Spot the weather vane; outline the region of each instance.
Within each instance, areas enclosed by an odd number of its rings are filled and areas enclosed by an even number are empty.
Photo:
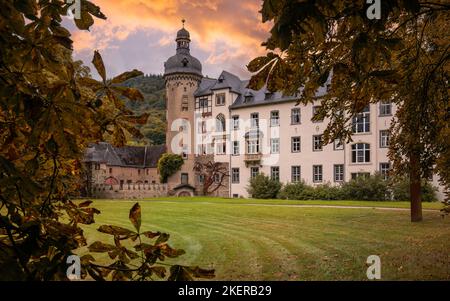
[[[183,29],[186,21],[185,19],[184,19],[182,19],[182,23],[183,27]]]

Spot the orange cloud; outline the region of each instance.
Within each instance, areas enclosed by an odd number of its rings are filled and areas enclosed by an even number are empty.
[[[139,30],[156,30],[162,32],[162,38],[155,42],[163,46],[174,40],[176,31],[181,27],[181,19],[186,19],[186,27],[190,32],[194,47],[210,53],[207,63],[216,64],[237,58],[243,61],[262,54],[265,50],[259,45],[267,39],[270,24],[262,24],[259,12],[262,2],[260,0],[128,0],[93,0],[109,18],[105,21],[97,20],[89,33],[76,31],[73,35],[75,52],[90,49],[102,49],[111,47],[115,40],[124,40],[132,33]]]

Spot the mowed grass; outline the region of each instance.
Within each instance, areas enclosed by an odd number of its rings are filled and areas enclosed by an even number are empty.
[[[142,229],[171,233],[170,243],[173,247],[185,249],[186,254],[172,261],[180,264],[195,265],[216,270],[216,280],[366,280],[367,260],[368,255],[378,255],[381,259],[381,280],[450,280],[450,218],[442,218],[438,210],[424,212],[424,222],[411,224],[408,211],[367,209],[301,207],[291,205],[337,205],[356,206],[407,207],[408,203],[376,202],[357,202],[315,201],[243,200],[208,198],[163,198],[147,200],[95,200],[93,206],[102,211],[96,218],[96,225],[84,226],[89,244],[97,240],[112,242],[111,237],[96,231],[99,225],[110,224],[131,228],[128,218],[129,208],[138,201],[142,208]],[[106,260],[106,256],[94,254],[100,261]]]

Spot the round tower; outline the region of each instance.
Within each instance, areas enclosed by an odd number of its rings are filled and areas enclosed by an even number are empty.
[[[183,26],[177,33],[176,42],[176,54],[168,59],[164,64],[164,77],[166,85],[166,115],[167,121],[166,142],[167,152],[183,155],[185,162],[180,172],[171,177],[168,183],[170,188],[173,189],[179,186],[190,186],[194,187],[195,182],[193,169],[194,165],[194,142],[195,128],[194,123],[195,101],[194,93],[198,88],[203,77],[202,72],[202,66],[199,60],[190,55],[190,34],[184,27],[185,20],[182,20]],[[191,139],[179,139],[184,135],[188,135]],[[183,131],[186,131],[183,135]]]

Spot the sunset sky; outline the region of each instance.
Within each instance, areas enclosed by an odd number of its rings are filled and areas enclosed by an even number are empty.
[[[181,19],[186,19],[186,28],[191,32],[191,54],[199,59],[203,65],[203,74],[212,77],[217,77],[222,70],[230,71],[244,78],[250,77],[244,66],[253,58],[264,53],[265,49],[259,45],[266,40],[271,24],[262,24],[259,12],[262,0],[94,0],[93,2],[100,6],[104,14],[109,18],[105,21],[97,18],[90,31],[80,31],[67,21],[65,24],[70,28],[73,35],[75,58],[83,60],[89,67],[95,49],[100,50],[107,68],[108,78],[125,71],[136,68],[146,73],[163,74],[163,64],[171,55],[175,54],[175,40],[176,33],[182,26]]]

